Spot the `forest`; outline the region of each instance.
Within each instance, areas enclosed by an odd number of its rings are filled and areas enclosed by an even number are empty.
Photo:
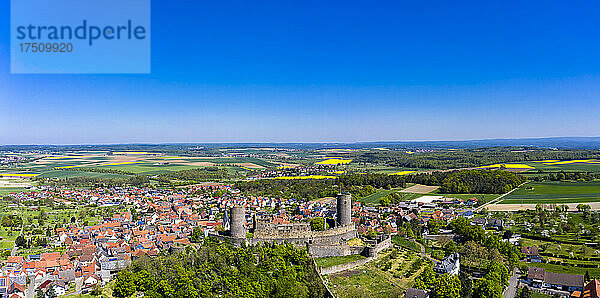
[[[183,251],[171,255],[164,254],[154,258],[143,257],[133,262],[129,269],[120,271],[117,275],[113,290],[113,296],[119,298],[129,297],[136,293],[144,293],[144,297],[257,297],[325,297],[326,292],[312,260],[304,249],[297,249],[290,244],[279,245],[273,244],[262,244],[254,246],[235,247],[231,244],[208,238],[196,249],[188,247]]]
[[[309,200],[326,197],[331,197],[342,191],[350,192],[355,199],[370,195],[376,191],[376,188],[382,188],[387,186],[394,187],[405,187],[405,177],[383,174],[348,174],[342,175],[337,179],[316,179],[288,180],[266,179],[251,181],[240,181],[235,183],[234,188],[238,189],[244,193],[267,196],[292,198]]]
[[[233,175],[228,174],[227,170],[222,168],[214,167],[208,167],[206,168],[201,168],[187,169],[174,172],[170,172],[158,175],[157,179],[164,182],[168,182],[172,179],[187,181],[194,181],[198,182],[219,180],[223,179],[232,178]]]
[[[398,188],[405,187],[407,183],[416,183],[435,186],[440,186],[439,193],[467,193],[480,194],[505,193],[525,182],[525,178],[510,172],[498,170],[460,170],[448,172],[440,171],[400,176],[383,174],[348,174],[339,176],[338,179],[277,180],[273,179],[267,179],[251,181],[241,181],[236,183],[234,187],[245,193],[267,196],[279,196],[310,200],[323,197],[334,196],[340,191],[348,191],[357,199],[372,193],[378,188]]]
[[[587,159],[600,158],[600,153],[596,150],[558,150],[534,148],[506,147],[495,147],[491,148],[466,149],[454,150],[443,150],[424,152],[419,152],[412,154],[407,154],[404,150],[372,151],[358,153],[354,158],[354,162],[361,163],[377,164],[398,167],[426,169],[448,169],[469,168],[492,164],[503,163],[531,161],[551,159],[561,160],[578,159]]]
[[[532,177],[529,180],[538,181],[591,181],[596,179],[600,179],[600,173],[588,172],[569,172],[561,171],[556,173],[548,173],[547,175],[543,175],[544,172],[540,172],[534,173],[536,175]]]
[[[129,176],[131,177],[121,178],[93,177],[83,176],[58,179],[40,178],[34,179],[45,184],[57,186],[89,187],[105,187],[124,186],[128,185],[133,186],[144,186],[149,184],[150,180],[146,175],[141,175]]]

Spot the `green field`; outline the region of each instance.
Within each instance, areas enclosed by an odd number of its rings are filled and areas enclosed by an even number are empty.
[[[58,158],[54,158],[43,155],[31,156],[37,159],[17,165],[22,169],[31,172],[40,173],[39,178],[70,178],[77,177],[126,178],[128,174],[94,172],[95,169],[104,170],[118,170],[133,174],[154,175],[183,170],[201,168],[215,165],[226,169],[232,174],[248,172],[253,168],[250,164],[266,167],[276,167],[277,164],[263,159],[251,157],[215,157],[195,158],[183,156],[167,156],[163,158],[151,154],[145,155],[117,156],[105,155],[106,153],[97,151],[76,155]],[[62,169],[59,167],[76,167]],[[248,168],[243,166],[248,163]],[[176,160],[178,162],[170,162]]]
[[[406,249],[416,252],[421,252],[421,249],[419,245],[414,241],[409,240],[404,237],[400,236],[392,236],[392,240],[394,244],[398,245]]]
[[[0,188],[0,196],[5,195],[7,195],[11,193],[26,192],[31,191],[25,188]]]
[[[542,163],[530,162],[523,162],[517,164],[525,164],[533,167],[537,170],[542,170],[546,172],[558,172],[562,171],[569,172],[600,172],[600,164],[577,163],[569,164],[551,165],[547,165]]]
[[[600,201],[600,181],[585,181],[569,182],[563,181],[559,182],[552,181],[548,182],[529,182],[506,197],[501,203],[505,204],[536,203],[573,203],[596,202]]]
[[[357,200],[358,201],[367,205],[374,205],[379,204],[379,199],[380,199],[390,194],[398,191],[402,189],[398,188],[396,189],[387,190],[385,189],[379,189],[374,193],[370,195]]]
[[[82,176],[89,177],[115,178],[123,178],[128,176],[125,175],[110,173],[86,172],[82,171],[60,170],[49,170],[44,172],[40,175],[36,177],[41,178],[63,178],[84,177]]]
[[[341,256],[329,257],[315,258],[315,263],[316,261],[317,265],[324,268],[352,262],[356,261],[367,258],[361,255],[349,255],[347,256]]]

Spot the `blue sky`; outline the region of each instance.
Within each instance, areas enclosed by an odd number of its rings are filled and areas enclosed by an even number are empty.
[[[600,3],[591,1],[519,1],[510,4],[449,1],[379,1],[204,1],[152,1],[152,73],[143,75],[10,75],[10,1],[0,1],[0,144],[48,144],[162,142],[286,142],[430,140],[447,140],[560,136],[600,136]]]

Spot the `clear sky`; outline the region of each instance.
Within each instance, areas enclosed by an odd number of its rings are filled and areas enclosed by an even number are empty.
[[[513,1],[510,6],[503,1],[355,1],[153,1],[152,6],[152,72],[144,75],[10,75],[10,1],[0,1],[0,144],[57,144],[155,142],[285,142],[435,140],[561,136],[600,136],[600,1]]]

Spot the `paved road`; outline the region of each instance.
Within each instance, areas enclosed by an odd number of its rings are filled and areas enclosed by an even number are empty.
[[[489,205],[495,204],[501,201],[502,198],[508,195],[519,188],[525,184],[526,183],[522,183],[522,184],[510,191],[502,195],[495,199],[480,206],[473,209],[472,210],[474,213],[484,208]]]
[[[513,273],[509,280],[509,285],[505,290],[503,294],[503,298],[512,298],[516,297],[517,292],[518,278],[517,269],[516,269],[512,271],[514,272]]]
[[[35,283],[32,277],[29,284],[29,285],[25,292],[25,297],[28,298],[34,298],[36,293],[34,292],[36,291],[35,287]]]

